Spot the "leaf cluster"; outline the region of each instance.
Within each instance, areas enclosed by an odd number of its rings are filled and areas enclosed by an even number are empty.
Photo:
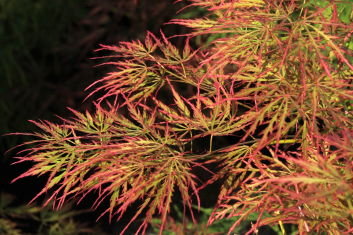
[[[120,219],[130,207],[138,203],[138,208],[123,231],[143,214],[143,219],[136,233],[145,233],[156,215],[160,217],[160,235],[165,228],[175,195],[179,193],[183,203],[184,213],[188,212],[193,219],[193,204],[200,205],[199,191],[216,182],[222,182],[217,201],[208,224],[227,218],[236,218],[229,233],[254,213],[259,216],[247,233],[257,232],[260,226],[278,224],[285,234],[284,224],[296,224],[300,234],[327,232],[331,234],[351,233],[353,228],[352,211],[352,134],[352,83],[353,73],[351,42],[353,27],[346,13],[350,5],[340,1],[328,1],[274,0],[192,0],[191,6],[203,7],[209,15],[196,19],[177,19],[171,22],[192,28],[193,32],[188,36],[183,49],[176,48],[162,33],[160,39],[151,33],[147,34],[145,41],[122,42],[117,46],[102,45],[102,50],[112,51],[115,61],[107,63],[116,69],[89,87],[93,93],[103,93],[97,101],[95,114],[74,112],[74,118],[64,119],[62,125],[44,121],[34,122],[42,131],[32,134],[38,139],[25,144],[34,146],[19,153],[18,162],[29,161],[35,164],[18,178],[48,174],[48,182],[35,198],[47,193],[51,195],[46,203],[53,202],[55,207],[62,207],[69,198],[81,200],[89,193],[95,191],[97,198],[92,207],[96,208],[105,200],[109,200],[109,206],[103,214]],[[198,36],[209,37],[208,43],[196,50],[191,49],[188,41]],[[196,169],[211,174],[208,180],[202,180]]]

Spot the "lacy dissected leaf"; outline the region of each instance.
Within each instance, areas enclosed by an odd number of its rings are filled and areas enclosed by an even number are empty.
[[[187,63],[195,56],[195,52],[191,51],[190,45],[186,43],[185,48],[181,51],[174,46],[162,35],[164,39],[160,40],[151,33],[148,33],[144,42],[139,41],[127,42],[121,42],[119,46],[112,46],[102,45],[101,50],[105,50],[112,51],[115,55],[109,56],[109,58],[117,58],[115,62],[108,62],[103,64],[113,65],[116,68],[105,77],[93,83],[87,88],[96,87],[90,95],[102,91],[104,93],[99,100],[100,102],[110,97],[118,97],[122,96],[128,99],[129,103],[135,100],[145,99],[151,95],[155,95],[158,91],[165,83],[167,77],[171,80],[185,83],[196,86],[195,75],[195,68]]]
[[[260,155],[256,158],[249,158],[247,167],[238,168],[241,162],[244,166],[245,154],[251,153],[240,148],[234,148],[222,158],[236,156],[235,160],[228,161],[228,164],[240,163],[234,168],[241,172],[248,171],[245,178],[238,172],[238,177],[225,187],[218,206],[211,217],[210,222],[228,217],[239,216],[238,222],[233,225],[233,229],[243,221],[250,213],[255,212],[262,214],[269,213],[271,217],[263,218],[259,217],[256,224],[249,232],[254,231],[260,226],[276,223],[293,223],[298,225],[299,231],[303,233],[328,231],[332,233],[347,232],[351,231],[352,226],[351,221],[352,200],[353,190],[351,182],[353,175],[351,160],[353,156],[351,139],[352,131],[346,130],[338,136],[328,136],[322,139],[321,149],[312,146],[305,156],[299,152],[288,154],[283,152],[272,156]],[[239,179],[241,182],[240,187],[233,188],[236,181],[239,186]],[[257,173],[251,175],[252,171]],[[235,174],[230,174],[233,178]]]
[[[144,231],[155,214],[160,214],[163,222],[161,230],[167,217],[174,192],[176,187],[180,191],[184,204],[191,210],[193,193],[197,196],[196,177],[191,173],[191,169],[195,163],[193,159],[185,155],[178,146],[178,142],[168,128],[149,131],[155,125],[153,117],[149,117],[131,106],[129,107],[132,118],[127,118],[114,112],[104,110],[98,105],[96,115],[85,114],[72,110],[77,118],[64,120],[64,124],[58,125],[47,122],[34,122],[44,134],[34,134],[39,140],[28,142],[36,146],[28,150],[27,156],[21,157],[18,162],[27,161],[35,163],[31,168],[14,180],[29,176],[49,175],[46,185],[36,196],[33,200],[46,193],[50,194],[46,204],[52,201],[57,208],[62,207],[65,201],[73,197],[83,199],[87,193],[98,190],[98,197],[92,206],[97,207],[106,197],[110,198],[110,205],[104,214],[109,213],[110,219],[117,214],[120,219],[128,207],[138,200],[143,200],[142,205],[126,228],[139,216],[144,213],[145,218],[139,230]]]

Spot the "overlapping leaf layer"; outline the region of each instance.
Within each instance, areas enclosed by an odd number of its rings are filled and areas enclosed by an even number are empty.
[[[34,122],[42,131],[33,135],[39,139],[25,144],[33,147],[19,154],[19,162],[28,161],[34,163],[33,167],[17,178],[47,174],[48,182],[36,198],[46,193],[51,194],[47,201],[53,201],[55,206],[60,207],[70,198],[81,199],[94,190],[98,196],[92,207],[98,207],[105,199],[110,202],[105,214],[121,218],[130,206],[140,203],[131,223],[143,215],[143,219],[137,234],[144,233],[154,216],[160,216],[162,233],[168,218],[176,191],[180,192],[183,203],[192,216],[192,204],[200,204],[199,191],[217,181],[222,183],[217,202],[208,223],[235,216],[239,219],[230,229],[229,233],[252,213],[259,213],[258,217],[248,233],[256,232],[263,225],[279,224],[284,233],[283,223],[297,224],[300,234],[325,231],[331,234],[351,233],[353,229],[352,211],[353,207],[353,150],[352,81],[353,77],[352,20],[343,13],[352,8],[352,1],[252,0],[192,0],[191,7],[203,7],[209,12],[205,17],[197,19],[177,19],[172,22],[194,29],[186,39],[184,49],[175,48],[163,34],[159,38],[148,32],[145,41],[124,42],[117,46],[102,46],[102,50],[114,51],[113,72],[91,85],[92,94],[103,94],[97,101],[96,114],[73,112],[74,118],[65,120],[59,125],[47,122]],[[197,36],[206,42],[196,50],[192,50],[188,42]],[[199,180],[196,168],[212,173],[206,181]],[[218,167],[209,170],[210,165]]]

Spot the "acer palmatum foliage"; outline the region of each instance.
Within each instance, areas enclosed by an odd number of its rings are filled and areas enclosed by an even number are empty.
[[[34,123],[43,131],[32,134],[38,139],[27,143],[31,148],[18,154],[19,162],[29,161],[35,164],[18,178],[47,174],[48,182],[34,199],[49,192],[48,204],[51,200],[58,209],[71,197],[81,201],[88,193],[95,192],[98,199],[92,204],[95,209],[106,199],[110,203],[104,214],[120,219],[131,205],[140,201],[138,210],[123,231],[142,214],[144,218],[136,234],[144,234],[153,217],[159,216],[161,220],[160,233],[161,235],[170,214],[173,196],[177,190],[192,217],[192,204],[200,205],[199,191],[217,181],[223,182],[209,223],[231,217],[237,218],[229,233],[252,213],[260,215],[247,234],[254,232],[261,226],[279,224],[283,232],[285,223],[296,224],[300,234],[325,231],[331,234],[351,233],[353,229],[352,140],[352,78],[353,74],[352,51],[347,44],[352,40],[353,24],[342,21],[339,13],[346,6],[344,1],[254,0],[192,0],[190,5],[205,8],[209,14],[200,19],[176,19],[171,22],[192,28],[183,49],[174,47],[163,34],[159,38],[148,32],[145,41],[122,42],[117,46],[102,46],[102,50],[113,51],[118,59],[109,63],[116,69],[90,86],[92,93],[104,93],[97,101],[95,114],[73,111],[75,118],[66,119],[59,125],[44,121]],[[209,164],[215,166],[210,178],[203,183],[193,169],[198,168],[210,172]],[[208,42],[193,51],[188,42],[195,37],[203,37]]]

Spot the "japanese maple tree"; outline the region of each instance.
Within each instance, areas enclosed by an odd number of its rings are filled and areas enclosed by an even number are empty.
[[[53,202],[58,209],[69,199],[80,201],[89,193],[97,195],[92,207],[96,208],[107,199],[110,205],[102,215],[108,214],[110,220],[122,218],[129,207],[138,203],[138,208],[124,230],[142,215],[143,219],[136,234],[144,234],[154,216],[161,219],[160,234],[162,234],[170,215],[174,195],[179,192],[187,215],[193,218],[193,206],[203,202],[200,191],[216,182],[221,182],[217,202],[209,219],[209,224],[227,218],[238,218],[230,229],[229,234],[253,213],[259,214],[247,234],[255,233],[260,226],[278,224],[284,234],[284,224],[295,224],[300,234],[325,232],[329,234],[348,234],[353,232],[353,117],[352,113],[353,43],[352,15],[346,14],[352,7],[352,1],[324,0],[191,0],[190,6],[206,9],[207,15],[194,19],[176,19],[171,22],[191,28],[192,32],[185,36],[185,48],[176,48],[165,35],[158,36],[148,33],[144,41],[123,42],[118,45],[102,45],[101,49],[115,53],[107,64],[115,69],[90,86],[91,95],[102,94],[95,102],[96,113],[72,111],[74,117],[57,124],[46,121],[33,121],[42,131],[32,134],[36,139],[24,144],[30,147],[18,153],[18,162],[30,161],[34,165],[15,180],[31,176],[48,175],[47,183],[34,199],[49,193],[46,203]],[[203,43],[192,50],[190,43],[196,38]],[[201,180],[202,171],[210,175],[209,179]]]

